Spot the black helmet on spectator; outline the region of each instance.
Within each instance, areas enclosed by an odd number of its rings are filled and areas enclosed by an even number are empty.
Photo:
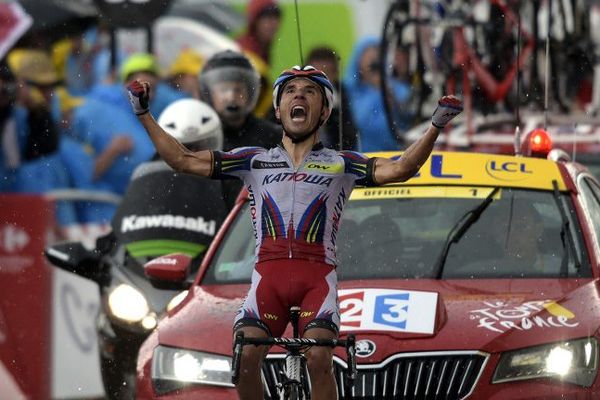
[[[229,83],[241,83],[247,92],[243,95],[246,99],[243,104],[232,101],[230,105],[226,107],[224,118],[230,117],[235,118],[245,117],[253,111],[256,105],[260,91],[260,75],[253,66],[248,58],[241,53],[230,50],[225,50],[214,55],[207,61],[199,75],[199,81],[201,98],[208,103],[213,105],[213,96],[217,90],[222,89]]]

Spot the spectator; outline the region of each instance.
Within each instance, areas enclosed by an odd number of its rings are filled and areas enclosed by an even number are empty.
[[[70,96],[64,87],[60,87],[55,90],[59,109],[60,117],[61,138],[59,152],[61,160],[69,172],[71,188],[85,190],[96,190],[93,184],[94,174],[94,166],[93,151],[90,145],[79,141],[78,139],[70,135],[72,117],[77,108],[81,106],[84,102],[83,98]],[[90,205],[86,202],[79,202],[75,204],[77,212],[77,218],[80,223],[97,222],[88,217],[88,209]]]
[[[58,78],[50,57],[44,51],[36,50],[17,49],[8,54],[8,64],[17,79],[17,91],[14,111],[15,123],[17,128],[16,135],[18,153],[14,155],[19,161],[13,188],[16,192],[33,193],[45,193],[55,189],[65,189],[70,187],[71,177],[68,170],[62,160],[59,152],[60,140],[59,130],[50,112],[54,87],[58,82]],[[77,223],[77,215],[73,203],[57,202],[57,219],[60,225],[67,225]]]
[[[344,79],[344,85],[347,94],[354,123],[359,133],[359,150],[365,152],[375,151],[396,150],[400,148],[400,141],[395,136],[388,125],[384,109],[383,97],[381,91],[381,73],[379,39],[372,37],[367,37],[360,41],[355,48],[347,67]],[[394,89],[396,97],[399,101],[405,101],[410,95],[410,89],[408,85],[397,80]]]
[[[256,104],[260,87],[260,79],[258,73],[248,59],[243,54],[228,50],[216,54],[208,60],[201,73],[199,78],[201,98],[215,109],[222,122],[224,134],[224,143],[223,148],[227,150],[238,147],[253,145],[269,148],[277,144],[281,139],[281,132],[276,125],[268,121],[255,117],[252,113]]]
[[[56,92],[60,105],[61,125],[64,130],[65,136],[82,142],[87,148],[89,153],[95,156],[95,161],[92,170],[92,180],[99,180],[110,169],[118,157],[122,156],[129,159],[133,148],[133,140],[128,134],[114,134],[112,130],[106,128],[110,126],[95,120],[97,114],[92,113],[103,109],[111,114],[113,120],[119,113],[108,105],[98,104],[94,108],[94,99],[86,102],[85,98],[72,96],[63,88],[58,88]],[[119,192],[119,185],[115,184],[110,191]],[[99,141],[108,141],[107,145],[99,145]],[[120,179],[111,179],[113,184]],[[94,134],[98,134],[95,138]]]
[[[323,71],[328,77],[334,86],[334,104],[332,113],[327,123],[320,128],[320,138],[324,145],[337,150],[355,150],[357,146],[357,133],[353,123],[346,93],[339,79],[339,59],[334,50],[328,47],[315,47],[309,54],[306,61],[307,65],[311,65]]]
[[[111,64],[111,57],[108,33],[99,26],[91,26],[84,31],[65,40],[57,42],[53,47],[53,58],[59,73],[64,79],[65,84],[70,93],[77,96],[87,95],[95,85],[112,82],[113,76],[113,70]],[[122,53],[117,53],[117,65],[122,61]]]
[[[278,32],[281,20],[281,11],[275,0],[250,0],[247,9],[247,30],[245,34],[238,39],[238,42],[244,52],[250,52],[255,54],[261,58],[267,65],[270,65],[270,54],[271,46],[275,36]]]
[[[200,95],[199,93],[198,76],[204,63],[203,57],[192,49],[183,49],[173,63],[171,65],[167,74],[167,80],[171,87],[182,93],[195,99],[199,99]]]
[[[58,83],[58,78],[49,56],[44,52],[39,50],[17,49],[8,54],[8,64],[17,79],[17,88],[15,102],[16,115],[19,120],[18,126],[23,129],[18,131],[20,144],[19,149],[24,161],[34,160],[53,153],[58,149],[59,141],[58,131],[51,116],[51,108],[54,85]]]
[[[282,133],[278,126],[269,121],[255,117],[253,111],[257,101],[260,89],[260,77],[249,60],[243,54],[229,50],[217,53],[209,59],[201,72],[199,80],[201,99],[212,106],[219,116],[223,127],[224,141],[223,148],[227,150],[247,146],[273,147],[281,141]],[[241,181],[232,180],[224,183],[224,195],[228,205],[232,206],[242,186]]]
[[[141,127],[120,109],[92,98],[78,98],[71,96],[64,89],[57,92],[61,105],[64,136],[74,140],[84,145],[91,159],[90,166],[90,183],[89,188],[121,195],[125,192],[131,176],[135,168],[152,157],[154,150],[147,137],[142,136]],[[81,207],[81,214],[84,222],[97,222],[104,223],[109,222],[115,211],[115,207],[109,204],[91,203]],[[105,117],[110,114],[110,118]]]

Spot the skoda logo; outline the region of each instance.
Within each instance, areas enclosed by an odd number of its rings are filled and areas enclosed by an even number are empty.
[[[376,348],[376,346],[374,342],[370,340],[360,340],[356,342],[356,356],[362,358],[366,358],[371,356],[375,352]]]

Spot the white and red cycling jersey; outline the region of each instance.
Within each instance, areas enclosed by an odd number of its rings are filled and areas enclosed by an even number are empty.
[[[238,178],[243,180],[250,193],[251,216],[256,240],[256,262],[285,258],[302,259],[336,265],[336,240],[342,211],[355,185],[371,186],[375,184],[373,178],[374,159],[353,151],[336,151],[317,143],[299,166],[294,167],[292,159],[282,145],[268,150],[257,147],[238,148],[228,152],[213,152],[213,179]]]

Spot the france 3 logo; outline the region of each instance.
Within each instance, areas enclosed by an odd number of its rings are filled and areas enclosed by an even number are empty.
[[[433,333],[437,306],[437,293],[387,289],[351,289],[338,291],[342,331],[375,330],[421,333]]]

